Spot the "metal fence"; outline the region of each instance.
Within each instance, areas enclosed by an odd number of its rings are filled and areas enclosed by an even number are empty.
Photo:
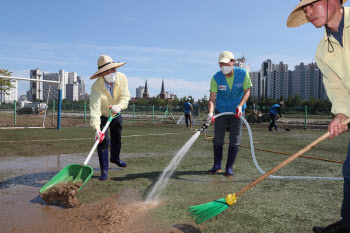
[[[36,107],[35,105],[22,107],[15,102],[13,103],[2,103],[0,106],[0,127],[56,127],[58,118],[58,105],[56,101],[49,102],[44,108],[39,102]],[[144,106],[128,105],[128,108],[122,111],[123,123],[130,124],[184,124],[184,111],[183,107],[162,106]],[[90,117],[89,102],[83,103],[62,103],[61,108],[61,114],[60,123],[61,127],[89,126]],[[200,116],[200,109],[194,106],[192,118],[198,120]]]
[[[22,107],[16,103],[2,103],[0,106],[0,127],[57,127],[58,106],[57,102],[53,101],[43,105],[39,103],[35,107],[35,104],[29,107],[27,106]],[[130,124],[184,124],[184,111],[183,107],[164,106],[145,106],[129,105],[122,113],[123,123]],[[88,126],[90,119],[89,102],[84,103],[62,103],[61,110],[61,127]],[[312,121],[328,121],[333,118],[330,109],[322,109],[308,106],[298,106],[292,108],[288,107],[282,108],[282,114],[288,118],[306,125]],[[260,123],[269,121],[268,113],[270,108],[265,106],[248,106],[246,112],[246,117],[250,123]],[[192,117],[195,125],[205,121],[207,116],[207,110],[204,110],[194,106]]]

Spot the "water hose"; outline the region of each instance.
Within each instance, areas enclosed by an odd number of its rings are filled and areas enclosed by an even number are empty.
[[[343,180],[343,178],[331,177],[319,177],[299,176],[276,176],[270,175],[267,177],[274,179],[302,179],[321,180]],[[262,174],[266,174],[265,173],[260,167],[257,161],[255,154],[254,146],[253,141],[252,133],[250,127],[248,123],[243,116],[240,116],[240,119],[243,121],[247,128],[250,141],[251,151],[253,160],[256,167]],[[232,112],[223,112],[225,113],[221,113],[214,116],[212,117],[215,119],[222,116],[227,115],[236,115],[236,113]],[[207,122],[207,123],[203,125],[204,126],[200,129],[202,133],[206,127],[207,128],[209,126],[210,122]]]

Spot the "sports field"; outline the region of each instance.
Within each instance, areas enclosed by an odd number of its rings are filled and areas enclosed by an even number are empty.
[[[324,226],[340,219],[340,209],[342,198],[342,181],[297,179],[289,180],[267,178],[240,196],[235,204],[215,217],[199,225],[195,223],[193,218],[187,211],[190,206],[207,203],[224,197],[231,193],[237,192],[261,175],[254,164],[250,149],[245,147],[241,147],[233,168],[235,174],[234,178],[227,178],[222,174],[210,175],[206,172],[211,168],[213,160],[212,144],[210,138],[213,134],[213,127],[209,127],[207,132],[202,134],[193,145],[183,159],[160,198],[160,204],[147,212],[148,220],[158,227],[146,226],[143,232],[151,232],[155,231],[166,232],[311,232],[312,226],[317,225]],[[38,199],[39,188],[65,166],[74,163],[82,163],[93,145],[93,131],[89,126],[59,129],[32,129],[0,130],[0,193],[2,197],[0,215],[0,229],[26,231],[24,225],[36,224],[43,216],[43,212],[30,222],[20,221],[24,207],[31,213],[30,208],[49,208]],[[116,195],[120,198],[127,196],[130,201],[143,201],[164,169],[175,155],[193,134],[183,126],[159,124],[147,125],[123,125],[122,158],[128,165],[125,169],[118,169],[113,164],[109,174],[109,180],[104,182],[98,181],[99,172],[98,159],[96,153],[89,163],[95,170],[93,177],[78,195],[78,200],[85,206]],[[280,131],[269,132],[266,127],[252,127],[256,158],[261,168],[266,172],[311,142],[325,133],[325,129],[317,130],[292,129],[286,132],[281,124]],[[342,163],[301,157],[295,160],[274,174],[281,176],[298,176],[341,177]],[[344,162],[350,135],[346,133],[335,139],[327,139],[306,153],[306,156]],[[249,137],[244,125],[241,146],[249,146]],[[225,165],[228,146],[224,146],[223,168]],[[125,205],[116,205],[115,209],[126,209]],[[71,210],[57,209],[61,214]],[[94,224],[90,218],[84,225]],[[133,218],[133,212],[129,212],[127,218]],[[13,221],[8,220],[9,210]],[[11,197],[18,197],[17,204]],[[79,222],[85,221],[80,217]],[[121,222],[129,220],[121,219]]]

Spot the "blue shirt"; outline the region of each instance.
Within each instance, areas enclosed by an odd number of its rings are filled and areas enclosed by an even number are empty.
[[[191,107],[192,107],[190,102],[186,101],[184,104],[184,112],[186,113],[190,113],[191,111]]]

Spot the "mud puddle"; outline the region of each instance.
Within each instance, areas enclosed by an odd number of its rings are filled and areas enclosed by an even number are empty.
[[[85,159],[86,154],[70,155],[31,157],[0,158],[0,226],[1,232],[34,232],[38,233],[49,232],[83,232],[87,233],[92,232],[170,232],[174,233],[189,232],[200,232],[197,228],[187,225],[178,224],[177,226],[159,226],[156,221],[150,217],[150,212],[162,204],[161,202],[157,201],[146,203],[142,201],[141,194],[132,189],[128,189],[120,193],[94,203],[88,204],[84,204],[78,207],[68,209],[53,205],[47,205],[43,199],[39,196],[39,189],[45,184],[64,167],[70,164],[76,163]],[[93,160],[88,164],[98,171],[98,159]]]

